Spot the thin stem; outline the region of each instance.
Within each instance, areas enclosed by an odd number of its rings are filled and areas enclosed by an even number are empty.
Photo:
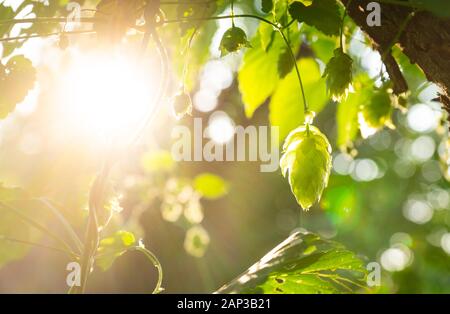
[[[93,34],[97,32],[90,30],[81,30],[79,31],[64,32],[62,31],[45,34],[39,34],[23,36],[12,37],[0,38],[0,42],[12,41],[23,40],[28,40],[26,39],[45,37],[57,36],[63,33],[66,35],[88,34]]]
[[[93,262],[95,254],[97,250],[99,242],[99,238],[98,217],[97,213],[100,208],[101,207],[107,180],[112,164],[106,159],[100,172],[97,176],[91,188],[89,198],[89,214],[84,250],[81,259],[81,287],[77,287],[73,292],[80,293],[84,293]]]
[[[340,46],[342,50],[343,52],[344,50],[344,45],[343,41],[344,33],[344,26],[345,20],[348,14],[348,7],[351,5],[352,1],[353,0],[348,0],[347,5],[345,5],[345,8],[343,16],[341,25],[340,40]]]
[[[234,0],[231,0],[231,13],[232,19],[231,17],[232,21],[232,26],[235,27],[234,16]]]
[[[64,249],[56,247],[44,245],[37,243],[29,241],[17,239],[1,235],[0,236],[0,241],[5,241],[22,244],[33,246],[37,247],[51,250],[60,252],[68,255],[72,258],[76,258],[75,259],[79,258],[79,255],[71,251]]]
[[[299,84],[301,91],[304,110],[304,114],[306,115],[306,114],[309,110],[307,102],[304,88],[303,83],[300,72],[297,62],[297,60],[295,56],[287,38],[284,34],[281,29],[277,27],[278,32],[282,37],[287,47],[291,57],[294,64],[294,68],[295,68]]]
[[[36,18],[32,18],[14,19],[0,20],[0,25],[14,24],[35,23],[62,23],[67,22],[67,17],[40,17]],[[92,17],[81,17],[79,21],[81,23],[92,23],[101,21],[105,21],[105,19],[104,18]]]
[[[162,265],[154,254],[143,246],[137,246],[131,249],[142,253],[152,262],[153,266],[154,265],[158,272],[158,279],[155,287],[152,293],[155,294],[160,292],[163,290],[162,288],[163,272]]]
[[[52,232],[47,228],[34,220],[34,219],[29,217],[25,214],[18,210],[0,201],[0,207],[13,213],[17,216],[23,221],[31,226],[47,235],[58,243],[62,245],[67,251],[72,252],[73,252],[72,248],[63,240],[57,235]]]
[[[246,14],[238,14],[236,15],[212,16],[212,17],[190,18],[184,18],[168,20],[163,21],[162,25],[163,24],[179,23],[191,21],[201,21],[214,20],[218,20],[236,18],[250,18],[257,19],[271,25],[276,28],[280,28],[280,26],[262,17],[256,15]]]

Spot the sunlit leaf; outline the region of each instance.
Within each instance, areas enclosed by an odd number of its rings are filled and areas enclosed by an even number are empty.
[[[127,231],[120,230],[113,235],[109,237],[102,239],[99,246],[98,251],[97,249],[96,265],[100,267],[104,272],[111,267],[115,260],[117,258],[124,254],[129,248],[136,245],[136,241],[135,236],[131,233]]]
[[[265,51],[269,50],[277,35],[272,25],[265,23],[261,23],[258,28],[258,33],[260,40],[262,49]],[[254,45],[255,48],[258,45]]]
[[[326,240],[315,234],[296,232],[267,254],[258,262],[251,267],[242,275],[220,289],[217,293],[247,293],[302,294],[345,293],[359,292],[365,285],[364,280],[366,273],[362,260],[342,245],[334,241]]]
[[[252,41],[253,48],[246,51],[243,58],[243,62],[238,74],[239,88],[245,108],[246,117],[252,117],[256,109],[260,107],[269,96],[274,92],[279,80],[277,63],[284,44],[279,36],[275,36],[270,48],[267,53],[258,42],[260,39],[260,35],[257,35]]]
[[[325,135],[320,132],[320,130],[313,126],[306,126],[304,125],[291,132],[285,141],[283,148],[284,153],[280,161],[280,165],[283,175],[287,177],[293,193],[297,201],[305,211],[313,205],[320,200],[323,191],[327,185],[331,169],[331,147]]]
[[[358,115],[361,99],[360,95],[357,93],[351,93],[346,100],[338,104],[336,117],[337,121],[337,145],[342,148],[349,147],[358,134],[359,127],[358,122]]]
[[[295,71],[291,71],[279,84],[271,99],[269,107],[270,111],[270,119],[271,125],[279,127],[280,135],[280,139],[284,139],[289,133],[292,130],[304,122],[304,112],[299,85],[298,79]],[[321,77],[318,64],[312,58],[298,60],[298,64],[300,71],[305,74],[302,77],[307,99],[309,103],[310,110],[318,113],[323,109],[327,102],[328,98],[326,94],[326,89],[325,82]]]
[[[210,199],[216,199],[221,197],[228,193],[228,184],[225,180],[218,176],[210,173],[204,173],[195,177],[194,182],[194,187],[196,191],[200,193],[204,197]]]

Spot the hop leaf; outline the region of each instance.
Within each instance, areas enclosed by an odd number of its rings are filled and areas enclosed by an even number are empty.
[[[186,115],[191,115],[192,113],[192,102],[191,98],[188,93],[183,92],[178,94],[173,98],[172,103],[172,109],[174,114],[177,119],[181,119],[182,118]]]
[[[225,32],[222,38],[220,45],[220,49],[222,57],[230,53],[235,52],[245,47],[251,48],[250,43],[247,38],[245,31],[238,27],[233,26]]]
[[[287,137],[283,147],[284,153],[280,161],[280,166],[284,176],[288,175],[288,178],[291,189],[297,201],[304,210],[308,210],[312,205],[319,201],[324,190],[327,185],[331,169],[331,147],[325,135],[321,133],[319,129],[313,126],[303,125],[290,133]]]
[[[328,63],[324,72],[323,77],[326,77],[327,88],[332,97],[336,101],[341,101],[342,99],[347,97],[349,88],[350,88],[352,81],[352,67],[353,61],[351,57],[343,52],[342,48],[338,48],[334,50],[334,57],[330,59]]]
[[[371,94],[370,98],[361,105],[360,115],[367,126],[374,129],[379,129],[387,125],[391,124],[391,117],[393,109],[391,96],[386,87],[382,87],[381,89],[377,89]]]

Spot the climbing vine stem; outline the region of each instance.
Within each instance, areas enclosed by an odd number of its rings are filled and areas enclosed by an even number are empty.
[[[348,9],[352,2],[352,0],[348,0],[347,5],[346,3],[345,8],[343,16],[341,25],[340,40],[340,46],[343,52],[344,50],[344,32],[345,20],[348,14]]]

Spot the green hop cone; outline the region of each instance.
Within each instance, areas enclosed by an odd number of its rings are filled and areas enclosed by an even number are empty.
[[[326,77],[327,88],[334,101],[340,101],[346,98],[352,82],[352,67],[353,61],[351,57],[343,52],[342,48],[338,48],[334,50],[334,57],[332,57],[328,63],[324,72],[323,77]]]
[[[327,185],[331,169],[332,158],[331,155],[331,147],[325,135],[321,133],[319,129],[313,126],[303,125],[292,131],[286,139],[283,148],[284,153],[280,161],[280,165],[283,175],[288,176],[288,180],[292,191],[297,201],[303,209],[307,211],[313,205],[319,201],[324,190]]]
[[[172,109],[175,116],[178,120],[183,118],[184,116],[193,114],[192,113],[192,109],[193,107],[191,98],[188,93],[182,92],[173,97],[172,102]]]
[[[222,57],[230,53],[235,52],[241,49],[246,47],[250,48],[251,47],[250,43],[247,38],[245,31],[238,27],[233,26],[225,32],[222,38],[220,45],[221,57]]]
[[[392,100],[391,96],[386,87],[384,87],[375,90],[370,96],[361,106],[360,113],[364,121],[370,128],[379,129],[383,128],[386,125],[390,126],[392,124],[391,121],[392,112],[393,112]]]

